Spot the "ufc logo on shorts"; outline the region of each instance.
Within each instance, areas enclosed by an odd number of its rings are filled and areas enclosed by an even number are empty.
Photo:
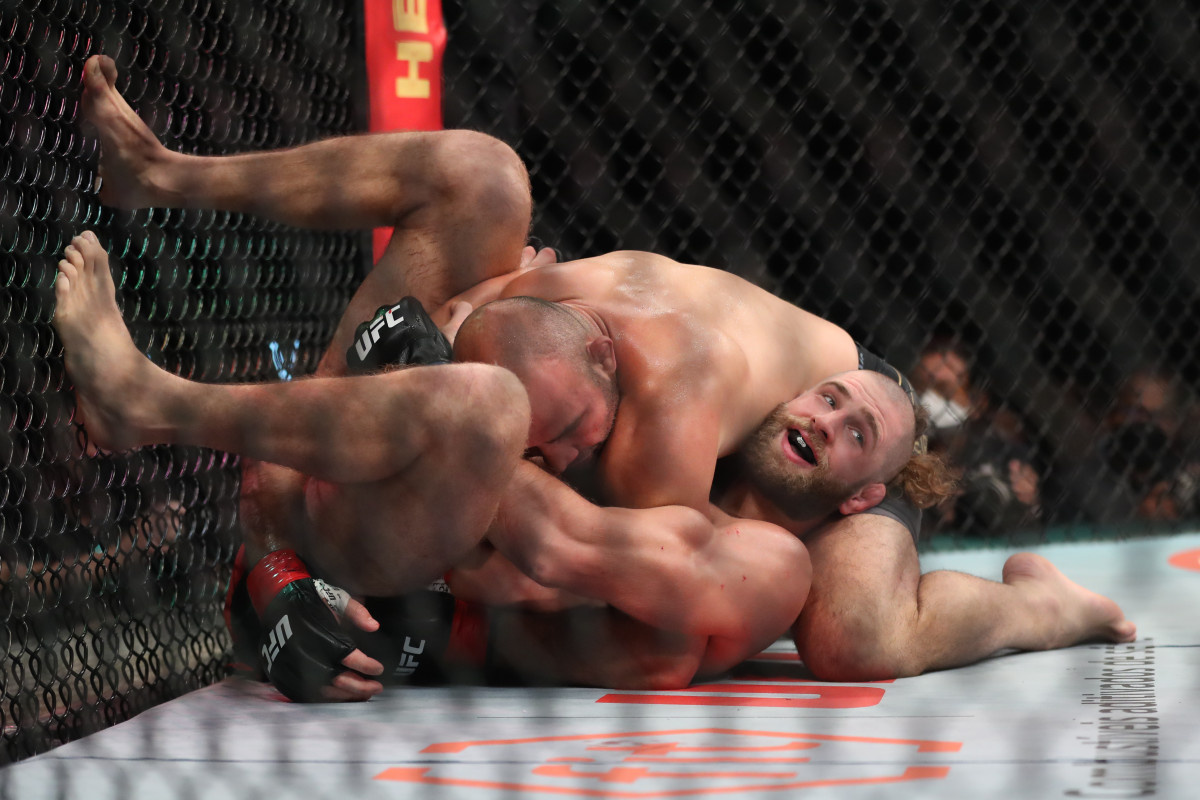
[[[419,655],[423,652],[425,645],[425,640],[420,640],[417,646],[413,646],[410,638],[406,636],[404,644],[402,648],[403,652],[393,674],[396,676],[408,676],[414,673],[419,666],[419,662],[414,656]]]
[[[262,646],[261,652],[266,665],[266,670],[269,675],[273,665],[274,661],[282,648],[293,635],[288,616],[284,615],[279,621],[271,632],[267,643]]]
[[[373,320],[369,327],[355,344],[356,352],[360,359],[365,358],[372,348],[373,344],[379,341],[381,331],[385,324],[389,329],[404,322],[404,316],[395,317],[393,312],[400,308],[399,303],[388,310],[384,315]]]

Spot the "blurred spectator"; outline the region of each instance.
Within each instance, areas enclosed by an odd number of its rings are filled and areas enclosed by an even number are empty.
[[[1170,521],[1195,517],[1197,513],[1197,483],[1200,478],[1200,452],[1192,435],[1194,422],[1185,415],[1182,391],[1171,373],[1162,369],[1146,368],[1134,372],[1122,385],[1115,405],[1105,420],[1105,432],[1100,441],[1100,451],[1108,468],[1121,480],[1132,495],[1137,517],[1149,520]]]
[[[970,358],[963,346],[952,340],[936,339],[924,348],[911,376],[921,404],[929,411],[931,419],[930,448],[942,453],[961,474],[959,494],[931,514],[931,529],[951,529],[979,534],[1030,526],[1040,519],[1039,487],[1040,477],[1033,465],[1032,453],[1019,418],[1008,410],[995,407],[987,393],[979,389],[972,380]]]

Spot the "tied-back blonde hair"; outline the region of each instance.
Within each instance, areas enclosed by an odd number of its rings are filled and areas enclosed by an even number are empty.
[[[957,488],[958,477],[940,454],[929,452],[926,445],[926,433],[929,427],[929,414],[922,405],[914,404],[915,430],[913,452],[898,474],[888,484],[889,489],[901,492],[917,507],[923,509],[932,507],[952,496]]]

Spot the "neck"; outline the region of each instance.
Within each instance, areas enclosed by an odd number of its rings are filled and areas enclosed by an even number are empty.
[[[737,480],[716,499],[716,504],[722,511],[735,517],[757,519],[774,524],[802,538],[806,534],[828,519],[829,515],[811,519],[797,519],[786,515],[776,506],[756,491],[745,480]]]
[[[593,310],[585,306],[568,301],[560,301],[560,305],[567,309],[574,316],[589,330],[589,336],[600,335],[610,338],[612,337],[607,325],[603,318]]]

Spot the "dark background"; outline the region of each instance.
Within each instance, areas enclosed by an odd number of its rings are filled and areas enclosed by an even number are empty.
[[[961,352],[968,365],[974,408],[967,441],[944,440],[964,468],[964,499],[928,518],[929,543],[994,545],[1176,530],[1197,518],[1196,394],[1200,391],[1197,161],[1200,35],[1193,9],[1181,2],[863,2],[517,2],[444,0],[450,42],[445,61],[445,125],[485,130],[513,144],[529,164],[535,201],[535,234],[575,257],[628,247],[728,269],[842,325],[867,346],[910,371],[931,340]],[[121,214],[99,206],[93,187],[97,143],[77,127],[79,73],[88,54],[106,51],[121,67],[121,89],[170,148],[216,154],[285,146],[363,128],[360,12],[329,0],[1,1],[0,6],[0,274],[0,615],[4,615],[3,761],[35,753],[221,677],[227,640],[219,619],[222,594],[236,541],[237,460],[221,453],[158,447],[127,455],[93,454],[71,420],[73,407],[51,321],[54,262],[72,235],[91,227],[119,259],[123,307],[139,345],[160,364],[199,381],[262,381],[309,372],[367,261],[364,236],[299,231],[234,214],[153,210]],[[1164,408],[1132,410],[1120,392],[1138,370],[1153,370],[1169,395]],[[1034,472],[1037,498],[1026,506],[989,505],[988,490],[1002,494],[1012,460]]]

